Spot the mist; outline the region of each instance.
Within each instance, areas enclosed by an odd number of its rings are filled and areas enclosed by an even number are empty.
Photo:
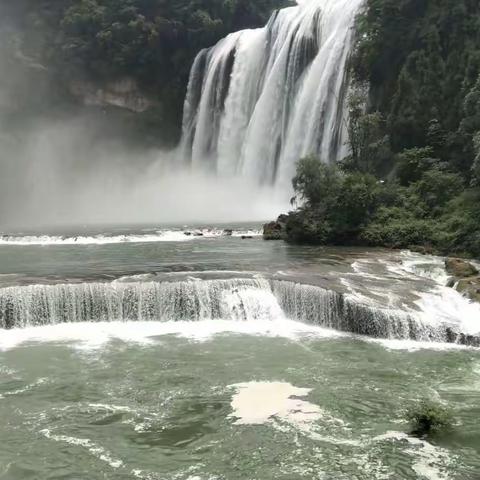
[[[281,202],[272,190],[254,185],[243,178],[221,178],[205,173],[191,172],[173,152],[156,150],[142,151],[127,148],[123,142],[98,139],[98,126],[86,118],[73,118],[45,124],[31,125],[23,131],[0,135],[0,158],[2,175],[0,181],[1,228],[90,224],[217,222],[226,222],[264,220],[272,218],[281,211]]]
[[[257,186],[254,181],[243,178],[219,178],[214,174],[192,172],[175,152],[134,145],[128,138],[128,132],[118,128],[115,111],[108,114],[101,108],[72,108],[68,111],[59,99],[58,85],[53,81],[49,71],[21,49],[21,29],[18,25],[7,24],[4,16],[0,20],[0,230],[68,225],[211,222],[231,222],[265,220],[273,218],[286,209],[285,198],[279,198],[271,188]]]

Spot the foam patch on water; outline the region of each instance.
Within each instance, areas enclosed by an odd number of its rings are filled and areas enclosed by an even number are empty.
[[[49,342],[66,344],[73,343],[76,348],[87,349],[99,349],[112,340],[116,340],[143,345],[151,345],[162,341],[160,337],[167,335],[174,335],[196,341],[207,341],[217,335],[227,333],[287,338],[295,340],[307,337],[322,338],[336,338],[349,336],[340,332],[284,319],[274,320],[239,321],[231,320],[209,320],[190,322],[96,322],[68,323],[3,331],[0,337],[0,350],[9,350],[25,344]]]
[[[393,350],[413,352],[424,350],[439,351],[462,350],[476,349],[476,347],[470,347],[465,345],[452,343],[447,343],[424,341],[397,339],[387,339],[368,337],[361,337],[361,339],[367,342],[379,345],[389,350]]]
[[[285,382],[263,382],[253,381],[244,383],[235,384],[228,387],[236,390],[231,402],[232,412],[228,417],[234,420],[233,424],[240,426],[249,426],[268,425],[286,434],[292,434],[292,430],[299,432],[315,441],[337,446],[341,445],[357,447],[361,445],[359,441],[328,434],[332,426],[335,433],[347,426],[342,420],[334,417],[317,405],[303,399],[313,390],[309,388],[299,388]]]
[[[283,421],[300,429],[305,429],[311,424],[322,417],[323,413],[319,406],[304,400],[298,397],[306,397],[312,389],[296,387],[284,382],[248,382],[231,385],[230,387],[236,389],[236,393],[232,399],[231,406],[233,411],[228,417],[236,419],[234,425],[259,425],[268,423],[275,419]]]
[[[382,435],[375,437],[373,441],[388,441],[401,442],[407,445],[406,452],[415,458],[412,467],[419,479],[436,480],[447,480],[451,477],[445,472],[446,467],[452,462],[447,450],[441,448],[433,445],[424,440],[410,436],[403,432],[390,431]]]
[[[162,337],[171,335],[197,342],[203,342],[211,340],[216,336],[224,334],[232,334],[258,336],[274,338],[285,338],[293,341],[349,338],[376,344],[391,350],[417,351],[425,349],[442,351],[447,350],[461,350],[473,348],[457,344],[447,343],[438,343],[425,341],[384,339],[361,336],[286,319],[282,318],[277,320],[257,320],[251,321],[229,320],[217,320],[156,322],[152,321],[127,322],[123,321],[105,322],[82,322],[22,328],[2,331],[0,338],[0,351],[7,351],[25,345],[44,343],[68,345],[80,350],[97,350],[114,340],[146,346],[162,343]]]

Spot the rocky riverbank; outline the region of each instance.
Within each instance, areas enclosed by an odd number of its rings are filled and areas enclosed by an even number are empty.
[[[445,261],[445,269],[449,277],[448,286],[453,288],[466,297],[471,300],[480,303],[480,272],[474,264],[464,259],[453,257],[447,257]],[[268,241],[277,240],[288,240],[287,223],[288,219],[288,215],[280,215],[277,220],[267,223],[263,227],[263,238]],[[436,253],[426,248],[411,248],[419,253],[432,254]]]

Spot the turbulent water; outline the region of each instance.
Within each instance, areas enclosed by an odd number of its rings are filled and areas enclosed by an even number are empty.
[[[380,251],[371,254],[355,250],[326,251],[309,247],[291,247],[282,243],[269,243],[256,236],[256,226],[240,225],[235,228],[143,229],[126,233],[93,232],[40,235],[9,234],[3,236],[0,254],[3,275],[0,275],[0,327],[8,329],[73,322],[154,321],[275,321],[285,319],[375,338],[458,343],[469,345],[480,345],[480,326],[476,321],[480,314],[480,308],[446,286],[448,279],[441,259],[410,254],[396,255]]]
[[[424,322],[421,315],[411,312],[404,312],[361,303],[344,295],[315,286],[303,285],[288,281],[257,279],[203,280],[198,279],[178,282],[159,282],[143,281],[132,283],[126,282],[21,286],[0,289],[0,327],[8,329],[70,322],[129,321],[185,321],[220,320],[254,322],[260,320],[273,322],[289,318],[305,323],[378,338],[446,342],[457,342],[472,345],[480,345],[480,336],[465,334],[461,325],[451,321]]]
[[[0,351],[0,476],[13,480],[58,478],[100,480],[138,479],[151,480],[251,480],[258,479],[309,480],[449,480],[476,480],[480,466],[480,430],[478,424],[480,393],[480,356],[477,352],[424,350],[415,352],[392,351],[375,344],[361,343],[331,335],[293,336],[288,328],[274,337],[260,330],[214,333],[211,323],[200,322],[190,330],[184,325],[175,330],[113,325],[111,341],[104,343],[106,325],[82,325],[77,332],[57,330],[36,344]],[[432,443],[409,436],[404,409],[425,396],[432,397],[454,409],[459,425],[451,434]]]
[[[477,423],[480,394],[480,307],[446,286],[448,278],[441,258],[393,251],[291,246],[282,242],[267,242],[257,235],[258,225],[104,228],[35,232],[4,232],[0,246],[0,468],[0,477],[11,480],[64,478],[172,480],[335,479],[475,480],[480,467],[480,430]],[[404,410],[425,396],[451,407],[459,424],[449,436],[438,438],[432,443],[410,436]]]
[[[184,109],[183,136],[180,148],[182,157],[190,160],[194,168],[211,170],[223,175],[240,174],[264,183],[274,183],[288,190],[295,163],[300,157],[309,154],[317,154],[325,161],[333,161],[345,155],[345,131],[346,117],[345,100],[348,81],[345,67],[351,47],[354,21],[363,0],[305,0],[294,6],[275,13],[265,28],[243,31],[229,35],[212,48],[201,52],[193,65]]]

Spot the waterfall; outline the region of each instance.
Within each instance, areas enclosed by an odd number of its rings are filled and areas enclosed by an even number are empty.
[[[359,303],[345,295],[315,286],[299,284],[294,282],[264,279],[234,278],[233,279],[193,280],[170,282],[122,282],[19,286],[0,288],[0,328],[9,329],[71,322],[130,321],[193,321],[218,319],[240,321],[272,320],[289,319],[351,333],[380,338],[451,342],[480,346],[480,338],[464,335],[452,324],[440,323],[433,325],[410,313],[379,308]]]
[[[348,82],[346,66],[352,43],[354,20],[363,0],[302,0],[296,5],[276,12],[264,28],[233,33],[222,40],[213,48],[200,52],[193,65],[184,107],[183,133],[179,151],[182,158],[190,162],[193,169],[206,169],[221,175],[241,175],[259,182],[288,188],[298,159],[309,154],[317,154],[325,162],[338,160],[346,155],[346,93]]]

